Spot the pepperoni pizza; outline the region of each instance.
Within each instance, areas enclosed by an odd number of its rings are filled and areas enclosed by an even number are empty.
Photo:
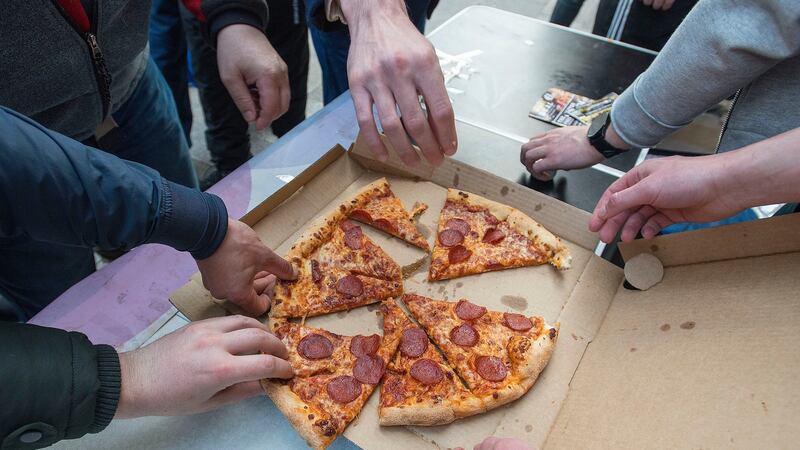
[[[364,187],[350,200],[348,216],[352,219],[372,226],[391,235],[398,237],[424,250],[429,250],[428,241],[421,235],[414,222],[414,217],[422,213],[428,206],[420,203],[415,204],[414,211],[410,214],[403,206],[399,198],[394,194],[385,178],[381,178]]]
[[[530,389],[549,360],[557,339],[559,324],[547,325],[542,317],[492,311],[465,300],[455,302],[441,301],[407,293],[402,298],[414,317],[441,350],[471,391],[482,401],[485,409],[489,410],[517,399]]]
[[[429,343],[429,338],[423,330],[412,323],[401,309],[393,303],[385,302],[385,317],[394,316],[400,333],[400,345],[394,359],[389,363],[381,389],[379,419],[381,425],[416,425],[429,426],[446,424],[460,418],[484,412],[483,403],[468,390],[463,385],[435,347]]]
[[[271,317],[298,317],[313,316],[352,308],[372,303],[401,294],[403,290],[401,268],[385,252],[363,233],[360,226],[345,217],[341,210],[336,210],[308,229],[288,253],[287,258],[297,269],[298,278],[292,281],[280,280],[276,283]]]
[[[295,372],[294,378],[287,380],[261,380],[264,390],[312,448],[322,449],[328,446],[360,412],[364,404],[383,376],[387,363],[395,352],[399,341],[397,316],[385,313],[384,307],[384,337],[375,334],[368,336],[342,336],[323,330],[287,322],[278,322],[274,330],[289,350],[289,361]]]
[[[474,194],[449,188],[446,201],[440,215],[437,238],[432,253],[428,280],[441,280],[490,271],[549,263],[560,269],[568,269],[571,264],[571,257],[567,248],[559,239],[531,218],[514,208],[484,198]]]

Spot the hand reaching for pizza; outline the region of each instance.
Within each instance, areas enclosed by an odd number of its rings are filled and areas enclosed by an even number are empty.
[[[244,223],[229,218],[227,233],[221,245],[211,257],[197,261],[204,285],[215,298],[228,300],[237,305],[251,315],[260,315],[267,311],[271,304],[271,297],[276,278],[285,279],[296,279],[295,269],[286,261],[264,245],[254,231]]]
[[[181,415],[202,412],[263,393],[259,380],[265,378],[292,378],[293,370],[287,360],[288,352],[282,342],[268,330],[267,326],[254,319],[241,316],[229,316],[196,322],[170,334],[143,348],[120,355],[121,391],[115,418],[127,418],[151,415]]]
[[[485,439],[474,447],[473,450],[531,450],[531,447],[526,444],[525,442],[515,438],[503,438],[491,436]],[[459,447],[454,450],[465,450]]]

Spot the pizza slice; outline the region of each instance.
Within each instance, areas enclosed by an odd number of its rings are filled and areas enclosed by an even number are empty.
[[[548,325],[542,317],[492,311],[465,300],[454,302],[435,300],[417,295],[407,294],[402,297],[414,317],[442,351],[472,392],[483,401],[485,408],[489,410],[517,399],[529,390],[550,359],[558,336],[559,324]]]
[[[317,449],[324,449],[343,433],[348,424],[359,414],[365,403],[383,376],[387,363],[395,352],[399,341],[396,323],[384,320],[384,337],[375,334],[368,336],[343,336],[324,330],[283,321],[274,328],[276,335],[280,337],[289,350],[289,361],[295,371],[295,377],[289,380],[262,380],[262,386],[267,394],[311,447]]]
[[[403,291],[401,267],[363,233],[360,226],[346,218],[341,210],[336,210],[310,227],[290,250],[286,258],[297,268],[297,280],[279,280],[276,284],[271,317],[301,317],[312,316],[350,309],[400,295]]]
[[[403,240],[424,250],[429,251],[429,246],[427,241],[418,230],[413,218],[427,210],[427,205],[420,203],[415,204],[412,213],[407,212],[399,198],[394,195],[386,178],[381,178],[364,187],[350,200],[348,216],[352,219],[372,226],[380,230]]]
[[[448,189],[446,201],[440,215],[437,236],[432,253],[428,280],[440,280],[490,271],[549,263],[559,269],[568,269],[571,264],[571,257],[567,248],[559,239],[531,218],[514,208],[484,198],[477,195],[454,189]]]
[[[380,425],[416,425],[429,426],[446,424],[460,418],[476,414],[484,411],[483,403],[468,390],[464,386],[436,348],[430,344],[425,332],[411,322],[403,311],[396,304],[386,301],[384,305],[384,319],[394,316],[400,332],[399,350],[388,366],[381,389],[379,417]]]

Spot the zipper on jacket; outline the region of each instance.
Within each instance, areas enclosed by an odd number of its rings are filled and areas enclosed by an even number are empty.
[[[727,129],[730,118],[733,112],[738,99],[739,99],[742,89],[740,88],[735,93],[728,111],[725,116],[716,147],[715,153],[719,152],[721,146],[721,142],[724,134]]]
[[[102,101],[102,118],[104,121],[110,112],[111,102],[111,89],[112,79],[103,54],[96,37],[99,29],[98,25],[99,19],[99,0],[95,0],[93,4],[93,19],[90,26],[90,31],[84,32],[78,28],[66,12],[56,1],[53,2],[69,24],[83,39],[89,49],[93,65],[93,70],[101,97]]]

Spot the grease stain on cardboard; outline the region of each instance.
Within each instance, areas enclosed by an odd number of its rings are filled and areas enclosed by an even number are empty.
[[[528,304],[527,300],[523,297],[510,295],[505,295],[501,297],[501,303],[515,310],[519,311],[523,311],[527,308]]]
[[[659,328],[662,329],[660,330],[665,332],[670,330],[671,328],[670,324],[664,324]]]
[[[696,324],[694,321],[689,321],[682,323],[680,326],[681,329],[688,330],[695,328]]]

